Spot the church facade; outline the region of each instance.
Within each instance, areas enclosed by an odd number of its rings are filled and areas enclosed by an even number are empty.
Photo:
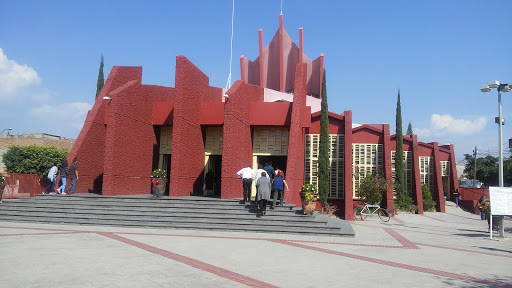
[[[68,161],[76,157],[79,161],[78,193],[99,193],[110,196],[121,195],[149,194],[151,189],[151,172],[158,168],[167,170],[169,181],[167,189],[170,196],[203,195],[203,186],[207,172],[214,174],[213,194],[221,198],[242,198],[242,184],[235,172],[249,165],[256,169],[261,164],[272,162],[275,168],[283,170],[290,190],[284,197],[286,202],[300,205],[299,191],[304,183],[317,184],[317,168],[320,125],[320,102],[324,63],[323,53],[312,61],[303,53],[302,27],[299,31],[299,47],[292,41],[283,26],[283,18],[280,14],[279,28],[271,42],[263,48],[263,31],[259,30],[259,57],[253,61],[240,56],[241,79],[228,90],[210,86],[208,77],[184,56],[176,56],[175,87],[170,87],[142,84],[142,67],[114,67],[93,107],[89,112],[81,132],[70,153]],[[358,204],[359,183],[367,173],[379,173],[389,179],[394,177],[394,153],[396,149],[396,138],[390,132],[389,124],[360,124],[352,122],[352,112],[348,110],[340,114],[329,112],[330,154],[330,179],[329,202],[336,204],[347,221],[353,219],[353,207]],[[419,142],[416,135],[405,135],[403,143],[406,189],[413,198],[419,213],[423,213],[421,185],[426,184],[437,203],[438,211],[444,212],[444,196],[450,197],[458,186],[453,145]],[[389,185],[384,200],[388,209],[393,208],[393,185]]]

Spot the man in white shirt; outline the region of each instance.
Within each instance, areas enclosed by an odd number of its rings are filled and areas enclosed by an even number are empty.
[[[56,163],[54,165],[49,171],[47,178],[48,183],[46,187],[44,192],[41,194],[54,193],[54,188],[56,183],[58,170],[58,166],[60,166],[60,164]]]
[[[248,166],[244,168],[237,172],[237,174],[238,178],[243,180],[243,204],[244,204],[249,201],[250,202],[251,193],[252,181],[253,181],[255,177],[254,172],[251,167],[251,165],[248,165]]]

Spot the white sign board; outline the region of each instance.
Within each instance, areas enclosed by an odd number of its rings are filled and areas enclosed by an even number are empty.
[[[492,215],[512,215],[512,188],[508,187],[489,187],[489,191]]]

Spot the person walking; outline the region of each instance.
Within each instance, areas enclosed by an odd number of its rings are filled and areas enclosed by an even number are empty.
[[[252,181],[253,181],[255,177],[254,172],[250,165],[248,165],[248,166],[244,168],[237,172],[237,174],[238,178],[243,180],[243,203],[241,204],[245,204],[246,202],[250,202],[251,195]]]
[[[455,198],[456,202],[456,207],[459,207],[459,197],[460,195],[458,189],[456,189],[456,190],[453,194]]]
[[[273,180],[275,173],[275,171],[272,165],[272,162],[270,161],[265,164],[266,165],[263,169],[270,178],[270,180]]]
[[[67,160],[65,159],[64,159],[59,170],[61,182],[63,184],[58,188],[57,189],[57,193],[59,194],[66,195],[65,189],[66,185],[66,180],[69,175],[68,164]]]
[[[273,182],[273,186],[274,192],[272,209],[277,206],[276,205],[277,199],[279,193],[280,199],[280,206],[283,206],[284,202],[284,188],[285,186],[288,193],[289,189],[285,180],[284,181],[283,172],[279,171],[277,176],[274,178]]]
[[[74,157],[73,162],[69,167],[69,179],[71,180],[71,184],[65,191],[69,194],[71,195],[75,193],[75,189],[77,184],[78,176],[77,162],[77,158],[75,158]]]
[[[55,193],[54,190],[56,183],[57,176],[58,170],[58,166],[60,166],[60,164],[56,163],[54,163],[54,166],[52,166],[48,173],[47,177],[48,183],[45,189],[42,194],[46,194]]]
[[[481,217],[481,220],[485,220],[486,218],[485,212],[483,210],[479,211],[482,213],[480,213]],[[478,202],[480,204],[485,200],[485,196],[483,195],[482,195]]]
[[[263,165],[262,164],[258,164],[258,169],[255,173],[255,178],[254,180],[256,184],[256,182],[261,176],[262,172],[266,172],[263,168]],[[256,188],[256,192],[255,199],[256,199],[258,192]],[[269,175],[266,173],[266,177],[270,179]]]
[[[270,200],[271,183],[269,178],[267,178],[267,176],[266,172],[262,172],[260,177],[256,182],[256,187],[258,192],[256,196],[256,200],[258,204],[260,213],[261,216],[266,215],[266,209],[267,201]]]

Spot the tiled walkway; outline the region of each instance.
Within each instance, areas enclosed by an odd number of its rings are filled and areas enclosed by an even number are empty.
[[[0,223],[0,287],[293,287],[500,287],[512,287],[512,245],[511,220],[506,221],[506,238],[488,238],[487,222],[448,203],[446,213],[427,213],[423,215],[400,214],[387,223],[381,222],[378,217],[353,222],[356,238],[334,237],[321,237],[277,234],[222,232],[59,225],[5,222]]]

